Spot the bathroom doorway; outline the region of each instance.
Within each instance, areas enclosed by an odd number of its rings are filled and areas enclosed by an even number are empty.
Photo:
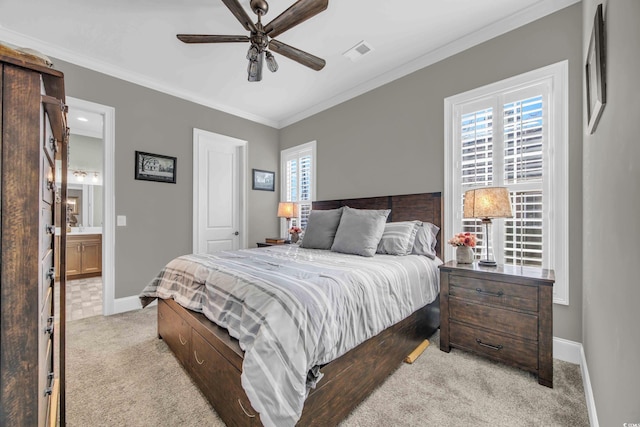
[[[113,257],[114,237],[113,218],[113,144],[114,112],[113,108],[90,102],[68,97],[67,102],[69,108],[67,118],[69,130],[68,201],[67,256],[66,261],[67,271],[66,304],[67,320],[72,321],[92,316],[112,314],[113,300]]]

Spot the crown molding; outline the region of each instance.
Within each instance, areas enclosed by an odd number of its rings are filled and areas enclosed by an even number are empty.
[[[258,123],[277,128],[279,122],[267,118],[246,112],[223,104],[217,103],[193,93],[177,89],[169,84],[125,69],[94,58],[79,54],[68,49],[7,29],[0,26],[0,39],[11,44],[35,49],[49,56],[113,77],[173,96],[223,112]]]
[[[424,55],[416,59],[371,79],[351,89],[279,121],[266,118],[226,105],[214,102],[189,91],[180,90],[168,84],[105,62],[98,59],[75,53],[68,49],[0,27],[0,39],[18,46],[27,46],[64,61],[80,66],[151,89],[258,123],[278,129],[283,128],[370,91],[419,70],[476,45],[508,32],[581,1],[582,0],[543,0],[538,3]]]
[[[375,77],[349,90],[317,104],[310,108],[293,115],[279,122],[277,127],[281,129],[337,105],[377,88],[463,51],[467,49],[565,8],[581,1],[582,0],[545,0],[500,20],[473,33],[469,34],[390,71]]]

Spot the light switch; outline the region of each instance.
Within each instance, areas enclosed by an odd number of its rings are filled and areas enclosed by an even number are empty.
[[[126,226],[126,216],[122,215],[118,215],[117,218],[117,226]]]

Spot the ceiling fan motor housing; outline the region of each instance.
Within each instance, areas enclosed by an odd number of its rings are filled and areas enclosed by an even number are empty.
[[[269,5],[268,7],[268,3],[264,0],[251,0],[250,5],[250,6],[252,10],[256,15],[261,16],[265,15],[268,11]]]

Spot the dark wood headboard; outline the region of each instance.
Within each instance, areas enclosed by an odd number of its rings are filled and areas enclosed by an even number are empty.
[[[440,191],[432,193],[424,193],[414,194],[347,199],[318,201],[312,203],[313,209],[335,209],[343,206],[347,206],[358,209],[392,209],[387,222],[396,221],[420,220],[433,223],[440,228],[437,238],[436,254],[442,259],[442,251],[441,238],[444,222],[443,218],[442,199]]]

